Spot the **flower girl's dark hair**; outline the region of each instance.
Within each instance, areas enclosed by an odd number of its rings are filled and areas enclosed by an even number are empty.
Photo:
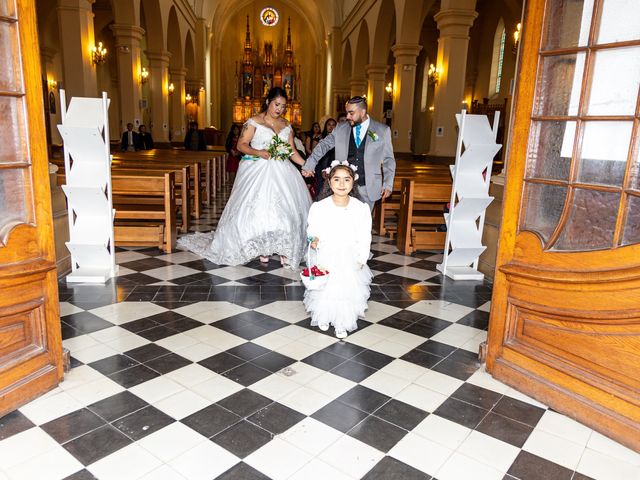
[[[266,111],[270,103],[277,97],[281,97],[288,101],[287,93],[284,88],[278,87],[272,87],[269,91],[262,105],[261,112]]]
[[[330,186],[330,181],[332,177],[336,171],[341,169],[348,172],[353,181],[353,185],[352,189],[348,195],[355,198],[358,200],[362,201],[362,199],[359,192],[358,185],[355,178],[355,172],[349,167],[345,165],[337,165],[330,170],[328,175],[324,182],[322,190],[318,198],[318,201],[322,200],[331,196],[333,192]]]

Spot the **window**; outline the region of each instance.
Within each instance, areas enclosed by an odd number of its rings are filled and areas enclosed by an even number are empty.
[[[502,75],[504,55],[506,39],[506,30],[503,19],[500,17],[494,36],[492,61],[491,66],[491,72],[488,95],[490,98],[495,96],[501,92],[502,82]]]

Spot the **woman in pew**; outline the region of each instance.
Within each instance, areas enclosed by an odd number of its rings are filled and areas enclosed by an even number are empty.
[[[306,228],[307,216],[311,203],[311,198],[301,174],[291,161],[301,165],[305,162],[295,150],[292,126],[281,116],[285,111],[287,100],[286,92],[280,87],[270,89],[261,113],[248,120],[243,127],[236,149],[245,154],[240,164],[230,196],[214,234],[196,234],[181,238],[178,244],[220,265],[240,265],[259,257],[262,263],[268,263],[271,254],[279,254],[282,264],[291,268],[297,267],[306,251]],[[267,149],[277,140],[290,146],[292,154],[289,159],[283,160],[272,159]]]
[[[137,138],[137,142],[136,149],[139,150],[150,150],[154,148],[154,145],[152,137],[150,133],[146,131],[146,125],[140,125],[138,134]]]

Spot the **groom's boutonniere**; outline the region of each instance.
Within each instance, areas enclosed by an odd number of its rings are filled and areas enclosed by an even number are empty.
[[[377,142],[379,139],[379,138],[378,134],[370,130],[369,129],[367,133],[370,138],[371,138],[373,142]]]

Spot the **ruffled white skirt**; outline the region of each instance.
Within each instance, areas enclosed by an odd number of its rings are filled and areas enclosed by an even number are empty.
[[[366,265],[361,268],[351,265],[344,265],[335,264],[330,266],[325,263],[331,273],[324,288],[320,290],[306,290],[304,297],[304,304],[306,311],[311,313],[311,326],[333,326],[337,332],[343,331],[350,332],[356,330],[358,318],[364,317],[370,293],[370,285],[372,278],[372,272]]]
[[[312,202],[309,192],[300,173],[290,161],[266,160],[241,160],[231,194],[215,231],[207,234],[198,233],[181,237],[177,244],[219,265],[240,265],[246,263],[259,256],[280,255],[287,257],[289,266],[296,269],[306,251],[306,225],[308,212]]]

